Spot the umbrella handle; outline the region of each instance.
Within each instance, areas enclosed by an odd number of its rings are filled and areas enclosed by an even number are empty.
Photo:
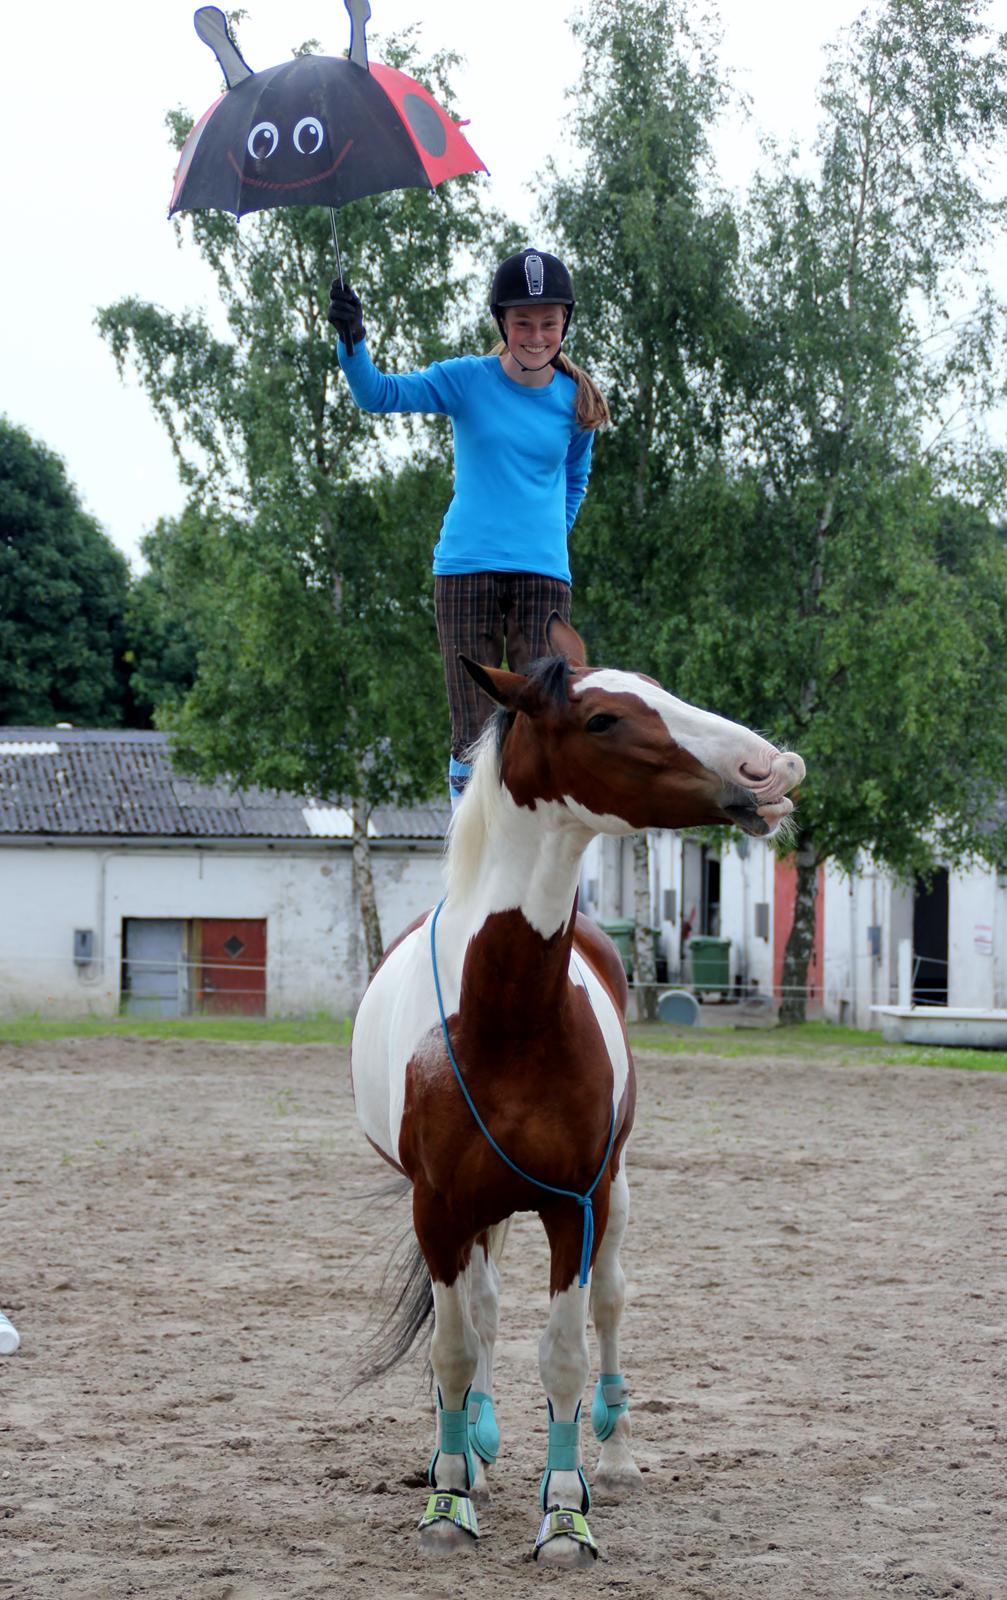
[[[332,237],[336,258],[336,264],[340,287],[344,288],[344,283],[339,244],[336,226],[335,208],[330,206],[329,211]],[[348,355],[352,356],[354,352],[354,343],[349,328],[347,328],[344,340]]]

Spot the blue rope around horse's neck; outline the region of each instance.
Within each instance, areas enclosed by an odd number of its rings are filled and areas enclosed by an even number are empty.
[[[594,1240],[594,1222],[592,1196],[607,1166],[614,1141],[615,1131],[616,1107],[613,1101],[611,1123],[604,1158],[596,1177],[583,1195],[544,1182],[525,1172],[505,1154],[493,1137],[480,1115],[462,1076],[450,1041],[439,976],[436,947],[436,925],[444,902],[443,898],[435,909],[431,923],[431,952],[434,981],[442,1031],[448,1056],[458,1083],[478,1127],[494,1151],[512,1170],[529,1183],[550,1193],[575,1200],[582,1207],[583,1221],[583,1237],[579,1281],[580,1288],[587,1286]]]

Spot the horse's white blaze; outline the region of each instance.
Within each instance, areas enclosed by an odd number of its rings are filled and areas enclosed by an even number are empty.
[[[774,746],[743,726],[680,700],[659,686],[633,673],[611,668],[586,673],[572,685],[573,693],[582,694],[589,688],[598,688],[614,693],[633,694],[661,716],[672,739],[706,767],[728,781],[738,782],[738,768],[744,763],[755,768],[772,768],[779,754]]]

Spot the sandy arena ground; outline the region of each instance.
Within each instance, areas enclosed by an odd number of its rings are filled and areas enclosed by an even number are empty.
[[[530,1561],[546,1436],[535,1354],[546,1307],[545,1245],[535,1218],[519,1218],[505,1255],[497,1402],[505,1442],[478,1550],[440,1567],[418,1557],[414,1527],[425,1497],[419,1478],[432,1438],[423,1353],[376,1388],[346,1390],[388,1252],[408,1217],[370,1198],[384,1169],[355,1130],[344,1053],[318,1047],[207,1045],[122,1038],[0,1048],[0,1300],[22,1330],[22,1352],[0,1361],[0,1596],[20,1600],[296,1600],[462,1596],[482,1600],[579,1589],[628,1598],[724,1600],[1007,1598],[1007,1330],[1004,1317],[1007,1075],[803,1061],[644,1057],[630,1172],[635,1208],[625,1257],[631,1292],[623,1347],[645,1493],[633,1505],[596,1505],[591,1520],[603,1557],[587,1574],[543,1574]]]

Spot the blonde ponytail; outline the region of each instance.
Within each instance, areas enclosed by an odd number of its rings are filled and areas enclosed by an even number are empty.
[[[583,430],[590,431],[609,425],[610,415],[608,405],[601,391],[590,376],[561,351],[551,363],[555,368],[574,381],[576,385],[575,408],[575,420]],[[495,356],[503,355],[508,348],[502,340],[496,343],[490,353]]]
[[[588,374],[561,351],[553,363],[556,368],[575,381],[577,388],[575,400],[575,418],[580,427],[586,431],[609,425],[610,419],[608,404],[599,388]]]

